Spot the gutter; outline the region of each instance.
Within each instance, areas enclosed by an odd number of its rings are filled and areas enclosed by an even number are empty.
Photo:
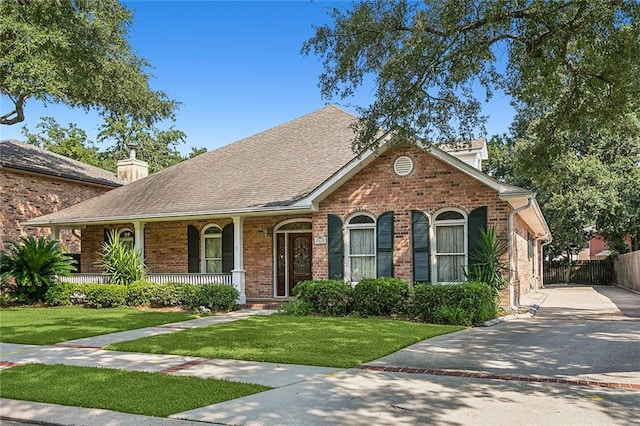
[[[518,309],[515,300],[515,277],[514,254],[514,218],[516,214],[531,207],[534,197],[533,195],[529,195],[527,199],[527,203],[526,205],[513,210],[509,213],[508,220],[508,234],[509,238],[508,242],[509,256],[509,304],[511,309]]]
[[[545,234],[545,238],[547,239],[547,241],[541,245],[541,250],[540,254],[542,263],[544,266],[544,247],[552,242],[553,240],[552,236],[548,232],[546,236]],[[540,282],[541,288],[545,288],[544,285],[544,271],[542,271]],[[545,239],[544,238],[540,238],[543,239]]]

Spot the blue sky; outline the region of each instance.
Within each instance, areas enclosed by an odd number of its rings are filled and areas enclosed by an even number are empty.
[[[177,114],[175,126],[187,134],[187,142],[179,149],[186,153],[192,146],[205,147],[210,150],[270,128],[320,108],[329,102],[321,98],[317,82],[323,66],[317,57],[300,55],[301,45],[315,34],[312,26],[330,23],[328,12],[331,7],[349,7],[349,2],[301,1],[237,1],[229,2],[207,1],[139,1],[126,1],[126,6],[134,11],[134,20],[130,30],[130,43],[134,51],[153,65],[151,87],[167,92],[170,97],[183,103]],[[75,122],[93,138],[100,120],[96,113],[85,113],[82,109],[72,110],[62,105],[42,105],[34,101],[27,103],[25,123],[0,128],[2,139],[13,138],[22,140],[21,127],[26,124],[33,133],[41,116],[53,116],[62,125]],[[487,127],[488,135],[505,132],[514,116],[508,100],[497,95],[484,109],[490,117]],[[365,106],[372,101],[371,89],[364,89],[349,101],[331,100],[354,113],[344,105],[349,102]]]

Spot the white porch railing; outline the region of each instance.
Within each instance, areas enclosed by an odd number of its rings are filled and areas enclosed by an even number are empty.
[[[211,284],[224,284],[233,285],[232,274],[204,274],[194,273],[190,274],[180,273],[156,273],[154,274],[148,274],[147,279],[148,281],[161,284],[168,283],[176,283],[196,285]],[[83,273],[81,274],[73,274],[70,276],[59,277],[59,280],[63,282],[83,284],[86,283],[94,283],[105,284],[110,282],[109,277],[98,273]]]

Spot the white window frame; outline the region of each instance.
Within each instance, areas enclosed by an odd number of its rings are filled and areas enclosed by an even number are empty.
[[[118,235],[121,243],[127,247],[134,248],[135,246],[135,231],[129,228],[121,228],[117,230]],[[131,237],[123,237],[124,232],[129,232],[131,233]]]
[[[375,217],[367,213],[362,212],[358,212],[349,216],[345,222],[344,231],[344,243],[345,255],[344,257],[345,261],[344,268],[346,281],[356,284],[358,281],[354,280],[352,276],[351,265],[351,259],[354,257],[373,257],[374,261],[373,268],[375,272],[373,279],[377,276],[377,221]],[[351,231],[356,229],[371,229],[373,233],[374,243],[374,251],[372,255],[351,255],[351,246],[350,241]],[[359,216],[365,216],[372,219],[374,223],[354,224],[350,224],[351,220]]]
[[[216,224],[211,224],[204,226],[201,232],[200,244],[201,262],[200,269],[201,273],[207,273],[206,264],[207,260],[219,260],[221,266],[220,268],[222,271],[222,258],[223,254],[222,239],[222,227]],[[220,239],[220,258],[206,258],[206,238],[216,239]],[[216,228],[220,231],[219,234],[215,235],[206,234],[207,229],[208,230],[212,228]]]
[[[456,208],[442,208],[431,215],[433,226],[432,225],[431,245],[433,248],[432,265],[432,278],[433,282],[443,283],[447,283],[450,281],[438,281],[438,257],[448,255],[452,256],[457,255],[459,256],[464,255],[463,265],[468,265],[468,215],[463,210]],[[463,226],[463,253],[438,253],[437,236],[437,227],[457,226],[461,225]],[[450,211],[459,213],[464,217],[461,219],[437,220],[438,216],[441,214]],[[466,280],[463,274],[462,281]]]

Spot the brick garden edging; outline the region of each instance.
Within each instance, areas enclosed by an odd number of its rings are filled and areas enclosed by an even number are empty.
[[[394,367],[367,365],[359,365],[353,368],[365,370],[384,372],[397,372],[401,373],[459,377],[513,381],[543,383],[562,384],[619,389],[625,389],[640,390],[640,384],[630,383],[605,382],[590,380],[566,379],[548,377],[532,376],[522,376],[506,374],[500,374],[473,372],[450,370],[416,368]]]

